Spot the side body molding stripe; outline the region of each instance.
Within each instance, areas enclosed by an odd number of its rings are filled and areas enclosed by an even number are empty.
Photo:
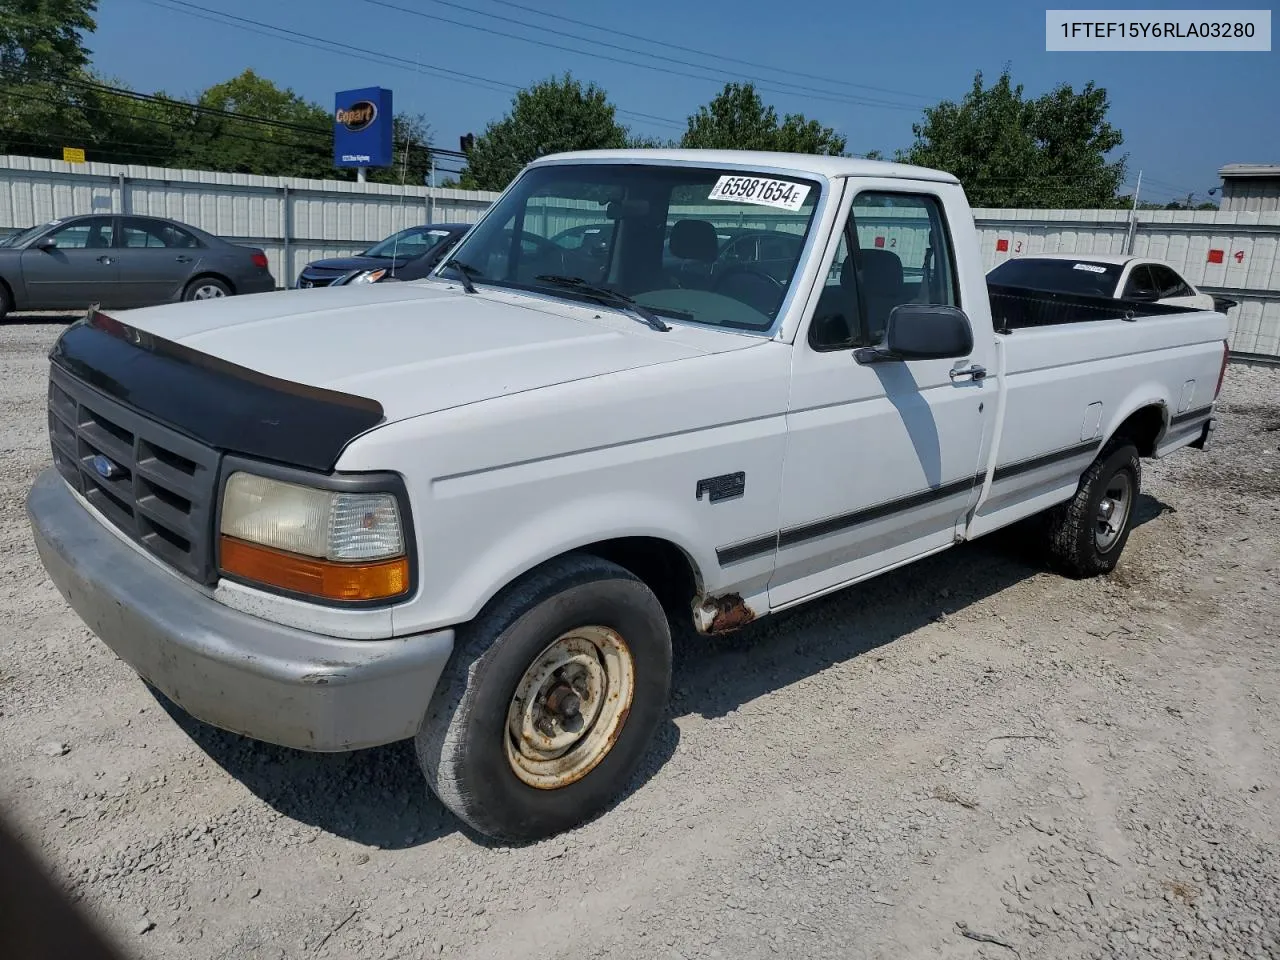
[[[974,477],[966,478],[879,504],[794,527],[717,549],[717,558],[722,567],[760,556],[810,540],[840,532],[858,525],[880,519],[969,491],[984,479],[984,473]]]
[[[718,548],[717,559],[722,567],[745,561],[816,538],[840,532],[849,528],[923,506],[931,502],[960,494],[985,481],[985,471],[971,478],[966,478],[880,504],[779,531],[775,533]],[[993,483],[1057,463],[1069,461],[1088,454],[1095,454],[1101,448],[1098,442],[1093,440],[1026,460],[997,466],[993,476]],[[1207,408],[1195,414],[1201,416],[1207,413]]]
[[[1212,405],[1209,405],[1182,413],[1171,418],[1170,423],[1171,427],[1180,425],[1195,420],[1206,418],[1212,413]]]

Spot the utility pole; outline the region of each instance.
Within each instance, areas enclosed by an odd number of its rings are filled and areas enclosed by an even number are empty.
[[[1142,177],[1142,172],[1140,169],[1132,200],[1131,212],[1126,243],[1126,247],[1125,251],[1126,255],[1132,254],[1136,228],[1136,215]]]

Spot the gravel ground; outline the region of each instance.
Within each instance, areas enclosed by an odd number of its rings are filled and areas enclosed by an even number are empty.
[[[22,504],[29,483],[48,458],[44,429],[45,352],[61,328],[46,318],[0,326],[3,476],[0,507],[0,803],[64,885],[137,958],[429,957],[742,958],[793,956],[1055,958],[1276,958],[1280,949],[1280,371],[1232,366],[1213,447],[1147,465],[1139,524],[1114,575],[1077,583],[1041,571],[1015,531],[956,549],[715,642],[691,637],[678,646],[673,707],[646,768],[614,811],[569,835],[519,849],[493,846],[465,833],[426,792],[406,745],[322,757],[261,745],[173,715],[70,614],[44,575],[30,542]]]

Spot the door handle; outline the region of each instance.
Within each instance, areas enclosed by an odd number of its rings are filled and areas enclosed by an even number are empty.
[[[97,262],[108,265],[113,262],[111,256],[103,256],[97,257]]]
[[[175,258],[177,262],[183,263],[187,263],[191,262],[192,258],[188,256],[182,255]]]
[[[975,381],[979,381],[985,378],[987,374],[986,368],[978,364],[973,364],[966,368],[954,369],[949,372],[950,377],[953,382],[963,378],[970,378]]]

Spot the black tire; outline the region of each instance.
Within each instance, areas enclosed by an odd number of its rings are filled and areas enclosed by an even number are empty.
[[[233,296],[232,288],[226,282],[214,277],[197,277],[188,284],[183,293],[183,301],[212,298]],[[211,297],[201,295],[206,291],[212,290],[221,291]]]
[[[1137,499],[1141,488],[1141,463],[1137,447],[1128,439],[1118,439],[1108,444],[1082,476],[1076,495],[1069,501],[1048,512],[1048,552],[1051,565],[1067,576],[1086,578],[1110,572],[1117,564],[1132,528]],[[1110,542],[1102,545],[1099,540],[1109,535],[1100,532],[1102,504],[1110,489],[1123,482],[1125,476],[1129,482],[1128,496],[1123,519],[1110,536]]]
[[[670,626],[655,594],[623,567],[590,555],[574,554],[553,560],[516,581],[489,603],[479,617],[459,633],[453,655],[415,740],[419,761],[430,788],[457,817],[481,834],[506,842],[525,842],[554,835],[596,817],[616,799],[639,766],[667,709],[671,672]],[[607,753],[581,778],[553,789],[533,787],[517,776],[507,755],[507,712],[522,677],[544,650],[566,632],[595,624],[617,632],[630,650],[634,671],[633,700]]]
[[[0,320],[1,322],[13,307],[12,299],[8,289],[4,283],[0,281]]]

